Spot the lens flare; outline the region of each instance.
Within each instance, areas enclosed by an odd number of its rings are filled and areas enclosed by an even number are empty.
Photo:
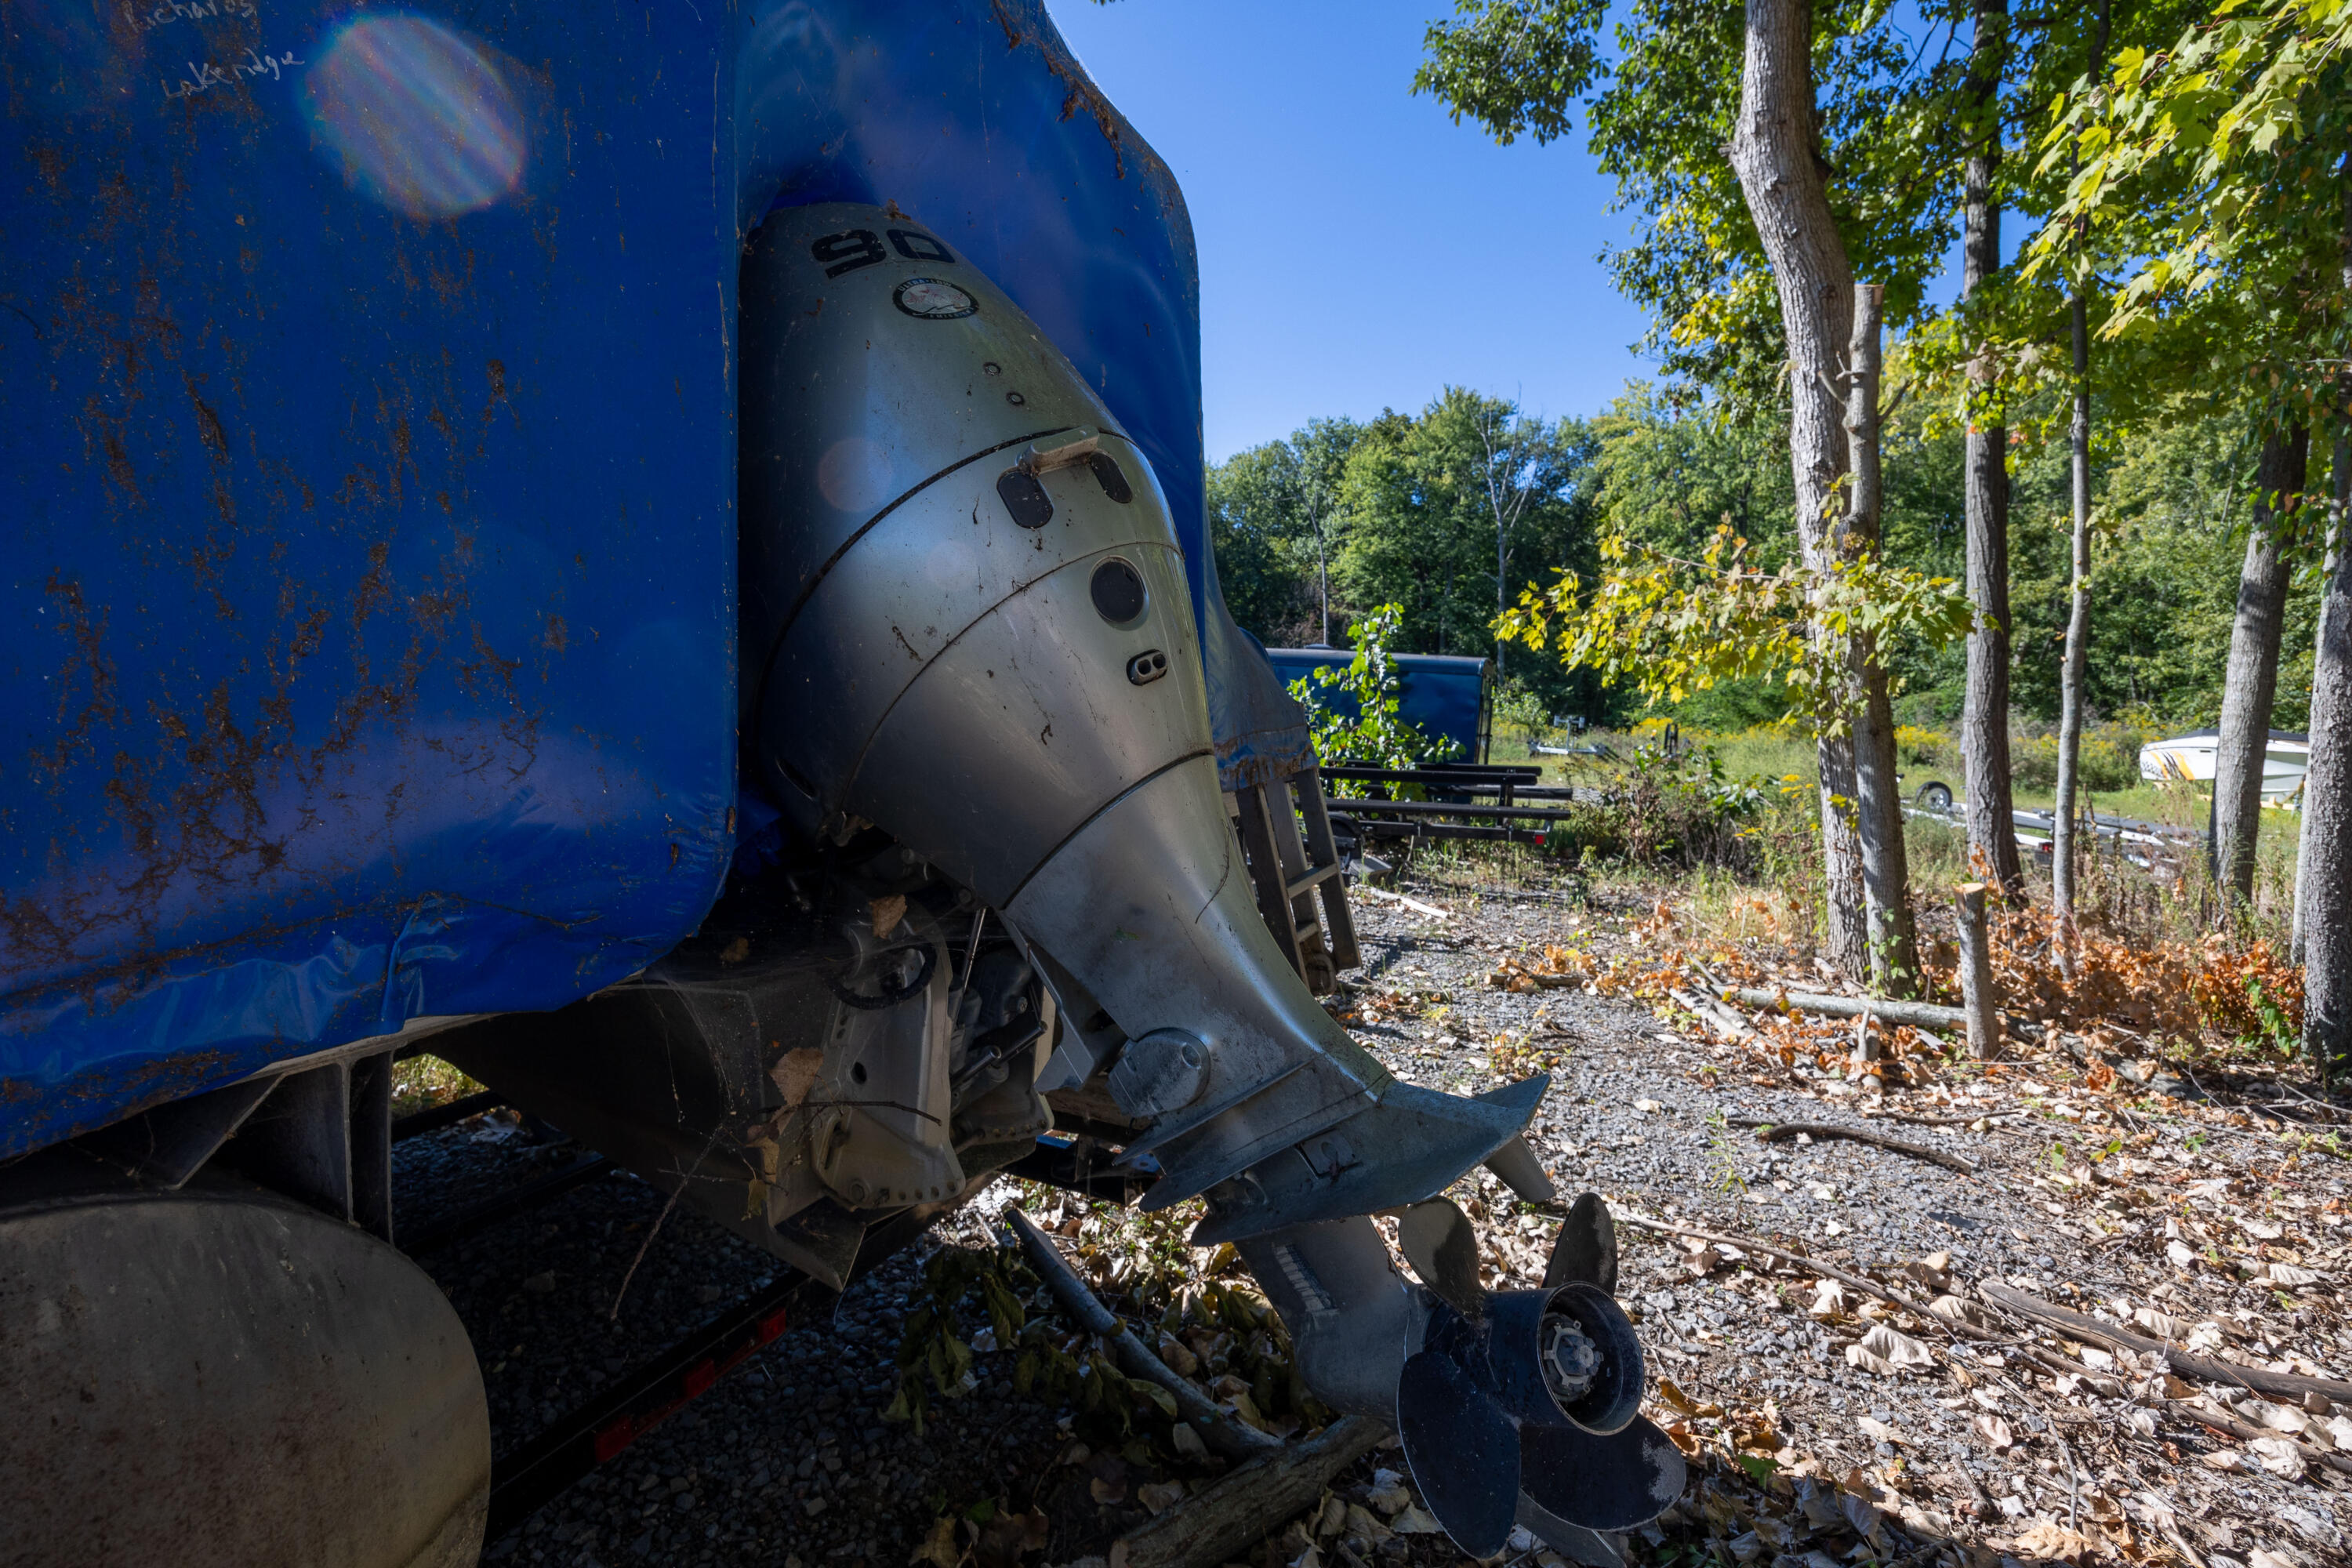
[[[488,206],[516,188],[523,172],[527,148],[521,111],[513,93],[485,49],[451,27],[422,16],[392,13],[355,20],[341,29],[307,79],[308,116],[352,184],[375,199],[416,217],[445,218]]]

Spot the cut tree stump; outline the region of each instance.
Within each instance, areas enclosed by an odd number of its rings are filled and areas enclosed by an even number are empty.
[[[1979,1060],[1991,1060],[1999,1052],[1999,1028],[1986,910],[1986,883],[1962,883],[1956,890],[1955,905],[1959,947],[1959,973],[1969,1055]]]

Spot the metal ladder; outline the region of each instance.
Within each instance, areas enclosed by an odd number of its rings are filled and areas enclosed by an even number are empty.
[[[1232,795],[1241,841],[1260,910],[1283,953],[1317,995],[1335,991],[1338,973],[1360,963],[1360,952],[1341,877],[1341,868],[1318,771],[1312,765],[1287,778],[1265,785],[1247,785]]]

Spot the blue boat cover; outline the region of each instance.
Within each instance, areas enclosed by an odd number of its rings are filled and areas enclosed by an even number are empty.
[[[738,259],[747,231],[777,202],[887,200],[961,243],[1071,357],[1154,461],[1182,530],[1212,658],[1235,658],[1202,531],[1196,271],[1188,219],[1170,173],[1079,70],[1034,0],[793,0],[793,4],[546,6],[471,0],[399,10],[274,0],[136,0],[12,9],[0,147],[0,469],[9,474],[10,555],[0,604],[0,1157],[301,1054],[440,1016],[559,1005],[635,971],[697,927],[726,874],[736,826],[734,311]],[[1219,672],[1223,710],[1255,681]]]

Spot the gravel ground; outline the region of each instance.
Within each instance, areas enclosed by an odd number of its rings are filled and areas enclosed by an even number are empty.
[[[1570,944],[1601,961],[1642,962],[1675,940],[1647,900],[1576,894],[1469,900],[1422,887],[1446,918],[1359,898],[1365,957],[1341,1016],[1400,1076],[1465,1091],[1549,1064],[1554,1079],[1531,1139],[1565,1193],[1599,1189],[1620,1214],[1765,1240],[1925,1299],[1993,1280],[2127,1323],[2140,1310],[2210,1354],[2345,1378],[2352,1363],[2340,1296],[2347,1166],[2225,1109],[2166,1100],[2119,1080],[2094,1092],[2063,1057],[1867,1095],[1826,1070],[1672,1026],[1646,1002],[1577,985],[1521,995],[1484,983],[1501,961]],[[1835,1562],[2182,1561],[2197,1568],[2294,1568],[2347,1561],[2352,1489],[2310,1456],[2352,1444],[2352,1412],[2247,1400],[2234,1413],[2278,1433],[2266,1448],[2217,1434],[2144,1366],[1969,1306],[2002,1342],[1986,1348],[1806,1269],[1623,1226],[1621,1291],[1651,1352],[1654,1414],[1694,1456],[1692,1489],[1664,1521],[1625,1543],[1632,1559],[1832,1568]],[[845,1296],[832,1320],[797,1326],[682,1413],[488,1549],[491,1562],[898,1566],[947,1513],[999,1521],[963,1527],[982,1568],[1084,1560],[1143,1518],[1143,1482],[1203,1479],[1217,1467],[1081,1452],[1063,1411],[1013,1392],[1005,1354],[982,1353],[975,1396],[940,1408],[924,1435],[884,1421],[908,1289],[928,1248],[980,1245],[1003,1187]],[[501,1451],[772,1275],[772,1260],[690,1214],[668,1215],[613,1314],[614,1296],[662,1203],[645,1183],[614,1175],[426,1259],[481,1347]],[[1402,1534],[1392,1449],[1343,1477],[1335,1505],[1265,1545],[1259,1568],[1457,1563],[1441,1536]],[[410,1141],[396,1156],[404,1215],[473,1200],[572,1156],[488,1122]],[[1480,1177],[1456,1190],[1485,1232],[1494,1284],[1539,1277],[1554,1222]],[[1873,1127],[1983,1163],[1972,1175],[1849,1141],[1760,1144],[1740,1118]],[[1956,1126],[1890,1125],[1879,1110],[1988,1119]],[[2088,1378],[2052,1373],[2034,1352],[2088,1364]]]

